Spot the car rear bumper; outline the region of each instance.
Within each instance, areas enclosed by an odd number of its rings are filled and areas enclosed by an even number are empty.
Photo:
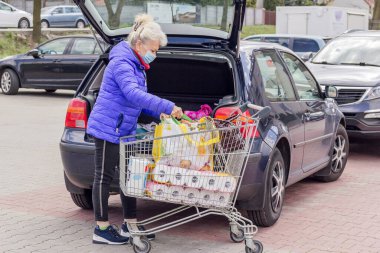
[[[91,189],[92,187],[94,175],[95,161],[94,155],[95,151],[94,143],[89,142],[85,141],[85,132],[80,130],[69,129],[65,129],[65,130],[60,143],[60,149],[61,157],[65,173],[70,183],[76,187],[83,189]],[[115,173],[114,179],[111,185],[111,192],[119,192],[119,175]]]
[[[346,118],[346,125],[347,131],[350,136],[356,136],[360,137],[371,136],[376,136],[380,137],[380,99],[375,99],[367,101],[363,101],[359,103],[345,105],[341,105],[340,108]]]

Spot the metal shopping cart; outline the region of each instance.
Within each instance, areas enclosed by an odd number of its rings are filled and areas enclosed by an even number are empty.
[[[131,234],[134,253],[148,253],[151,249],[151,245],[145,235],[160,232],[211,215],[225,216],[230,222],[230,236],[233,242],[245,242],[245,252],[250,253],[261,253],[264,247],[259,241],[252,239],[258,230],[252,221],[242,216],[235,206],[236,200],[254,139],[260,119],[264,114],[268,114],[269,108],[263,108],[249,104],[248,107],[259,110],[252,118],[238,115],[228,120],[209,120],[192,128],[183,124],[179,124],[180,134],[169,135],[157,137],[154,133],[146,133],[130,137],[122,138],[120,144],[120,187],[125,195],[138,198],[178,204],[181,206],[142,221],[127,224]],[[160,224],[144,231],[138,230],[137,225],[151,225],[157,222]],[[173,219],[180,214],[185,217]],[[195,211],[188,216],[190,210]]]

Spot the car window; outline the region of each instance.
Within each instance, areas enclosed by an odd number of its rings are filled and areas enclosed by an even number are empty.
[[[57,14],[63,14],[63,8],[61,7],[57,7],[59,8],[55,8],[52,12],[52,13]]]
[[[247,40],[252,41],[261,41],[261,37],[250,37],[252,38],[247,38]]]
[[[38,48],[43,54],[63,54],[66,48],[68,43],[70,42],[71,38],[63,38],[61,39],[57,39],[46,43]]]
[[[98,44],[97,42],[95,46],[94,54],[101,54],[103,53]],[[103,49],[104,51],[106,48],[106,44],[104,42],[100,42],[101,46]]]
[[[302,62],[292,55],[287,53],[283,53],[283,57],[290,72],[294,81],[298,93],[301,100],[313,100],[321,98],[317,85],[318,85],[309,71]]]
[[[275,37],[265,37],[264,40],[265,41],[279,44],[285,47],[289,47],[289,43],[290,39],[289,38]]]
[[[70,14],[77,13],[76,7],[65,7],[65,13]]]
[[[96,43],[96,42],[94,39],[90,38],[76,38],[74,42],[71,49],[70,54],[93,54]]]
[[[254,56],[261,73],[262,78],[266,97],[271,101],[287,101],[296,100],[295,92],[292,86],[291,80],[287,74],[285,69],[281,62],[280,58],[274,50],[269,50],[265,51],[258,51],[254,52]]]
[[[298,39],[294,39],[293,46],[293,51],[296,52],[318,52],[320,48],[319,47],[318,43],[316,41],[309,39],[302,39],[296,38]]]
[[[0,10],[7,11],[12,11],[12,8],[9,6],[2,3],[0,3]]]

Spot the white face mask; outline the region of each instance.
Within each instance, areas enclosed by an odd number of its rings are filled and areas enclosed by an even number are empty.
[[[156,55],[154,55],[149,49],[143,57],[143,59],[146,64],[150,64],[152,62],[156,59]]]

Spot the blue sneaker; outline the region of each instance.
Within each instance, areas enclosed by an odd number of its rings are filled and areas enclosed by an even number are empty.
[[[95,227],[93,237],[93,243],[98,244],[103,244],[120,245],[125,244],[129,242],[129,237],[125,237],[119,234],[117,230],[118,230],[116,226],[110,225],[105,230],[101,230],[98,225]]]
[[[123,223],[121,227],[121,233],[120,231],[121,236],[128,237],[130,237],[130,233],[128,227],[126,223]],[[155,239],[156,238],[155,234],[149,234],[145,237],[150,241]],[[145,230],[144,226],[140,225],[137,226],[140,231],[145,231]]]

